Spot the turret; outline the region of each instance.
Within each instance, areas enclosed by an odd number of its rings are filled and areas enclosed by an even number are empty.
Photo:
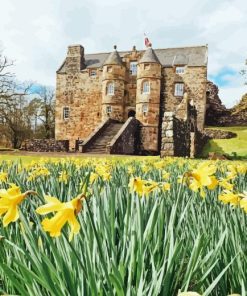
[[[151,47],[148,47],[141,58],[138,63],[137,70],[137,84],[136,107],[136,117],[142,124],[142,128],[141,135],[143,147],[144,150],[158,151],[158,135],[159,121],[160,99],[161,70],[161,65],[155,53]]]
[[[124,101],[125,79],[125,73],[126,69],[122,62],[121,58],[117,50],[115,45],[114,47],[114,51],[108,56],[103,65],[103,70],[102,93],[102,119],[104,120],[108,118],[114,119],[119,121],[123,121],[124,117]]]

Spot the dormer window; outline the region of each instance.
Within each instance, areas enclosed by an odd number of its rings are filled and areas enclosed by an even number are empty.
[[[134,62],[130,62],[130,73],[132,76],[136,76],[137,74],[137,61],[132,61]]]
[[[97,75],[97,71],[95,69],[91,69],[89,72],[89,76],[92,77],[96,77]]]
[[[114,90],[115,92],[114,87],[114,83],[108,83],[107,86],[107,92],[106,90],[107,95],[114,95]]]
[[[144,81],[143,84],[142,93],[145,94],[149,94],[150,92],[150,82],[148,81]]]
[[[176,67],[176,74],[184,74],[185,72],[185,67],[183,66],[178,66],[180,67]]]

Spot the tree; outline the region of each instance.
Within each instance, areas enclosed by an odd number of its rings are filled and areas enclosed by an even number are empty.
[[[30,102],[29,106],[33,113],[34,121],[34,128],[35,132],[39,131],[39,138],[40,137],[48,139],[50,138],[54,138],[55,132],[55,96],[54,89],[50,87],[44,86],[39,86],[39,90],[37,91],[38,97],[36,97]],[[41,131],[43,131],[41,135],[40,133]]]
[[[10,70],[13,65],[13,61],[10,60],[0,52],[0,127],[1,133],[7,137],[11,141],[13,148],[19,148],[22,142],[26,137],[30,136],[31,131],[31,127],[29,118],[27,114],[27,102],[26,98],[28,91],[30,87],[23,84],[18,84],[15,79],[15,76]]]

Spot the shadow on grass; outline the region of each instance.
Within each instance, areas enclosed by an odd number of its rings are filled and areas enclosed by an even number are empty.
[[[225,152],[222,147],[217,144],[214,140],[209,140],[204,147],[202,152],[201,157],[206,158],[208,158],[209,154],[210,153],[214,153],[216,154],[225,156],[227,159],[234,160],[247,160],[247,154],[245,155],[238,155],[237,152],[234,151],[230,153]]]

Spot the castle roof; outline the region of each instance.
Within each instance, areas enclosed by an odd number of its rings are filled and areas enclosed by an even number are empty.
[[[203,46],[183,47],[177,48],[153,49],[153,51],[158,60],[163,67],[171,67],[176,65],[199,66],[207,66],[208,50],[207,46],[205,45]],[[99,68],[103,66],[107,61],[111,54],[115,52],[108,53],[85,54],[85,62],[86,68]],[[122,58],[127,55],[131,53],[131,51],[122,51],[117,54]],[[65,60],[57,72],[66,72],[65,65]],[[137,52],[144,52],[143,58],[146,51],[142,50]]]
[[[114,50],[114,51],[110,53],[106,60],[104,61],[103,65],[122,65],[122,60],[118,52],[116,51],[118,50]]]
[[[140,64],[141,63],[159,63],[160,65],[160,62],[156,55],[154,51],[151,47],[148,47],[145,51],[142,57],[139,61],[138,63]]]

